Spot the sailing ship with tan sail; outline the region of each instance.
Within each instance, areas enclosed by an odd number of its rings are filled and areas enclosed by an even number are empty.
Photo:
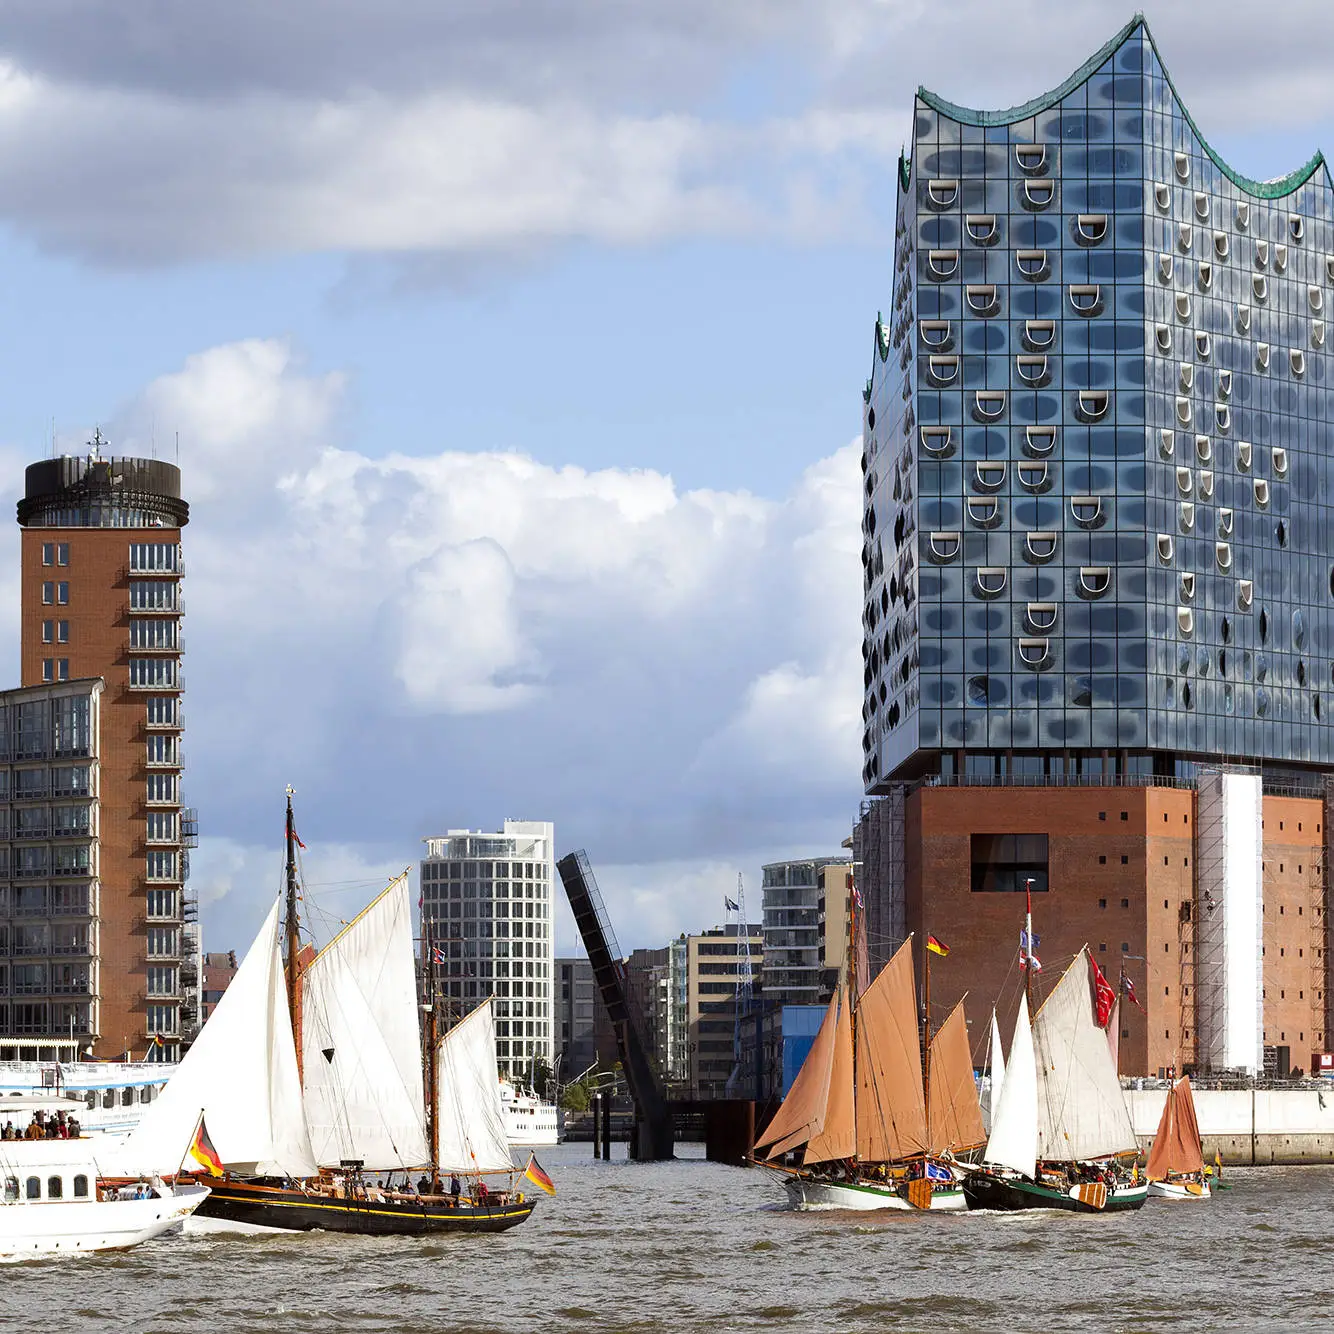
[[[973,1077],[961,1002],[927,1044],[927,1077],[924,1081],[910,938],[855,1001],[847,980],[840,983],[806,1059],[782,1105],[756,1143],[756,1159],[783,1173],[786,1192],[796,1207],[838,1207],[862,1210],[961,1209],[966,1206],[951,1156],[985,1140]]]
[[[1148,1192],[1150,1196],[1174,1199],[1206,1199],[1212,1195],[1205,1169],[1202,1146],[1189,1077],[1183,1077],[1170,1089],[1148,1159],[1145,1174],[1149,1181]]]

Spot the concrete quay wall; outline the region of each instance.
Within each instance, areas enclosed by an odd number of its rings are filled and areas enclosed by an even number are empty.
[[[1206,1162],[1211,1161],[1216,1150],[1225,1165],[1282,1165],[1334,1163],[1334,1084],[1328,1089],[1256,1090],[1194,1090],[1194,1099]],[[1163,1090],[1127,1090],[1125,1095],[1139,1143],[1147,1151],[1156,1131],[1168,1092]]]

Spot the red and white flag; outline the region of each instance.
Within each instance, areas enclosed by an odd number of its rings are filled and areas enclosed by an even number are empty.
[[[1116,992],[1095,960],[1090,956],[1092,972],[1093,996],[1096,1021],[1099,1028],[1106,1028],[1110,1019],[1116,998]]]

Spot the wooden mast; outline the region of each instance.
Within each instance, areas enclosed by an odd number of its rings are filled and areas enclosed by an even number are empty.
[[[439,1169],[438,1066],[438,1027],[433,934],[431,923],[423,912],[422,917],[423,970],[426,989],[424,1032],[425,1051],[424,1055],[425,1095],[430,1160],[433,1176]]]
[[[286,851],[286,990],[296,1054],[298,1081],[301,1081],[303,1060],[301,1026],[299,1008],[300,993],[299,984],[299,886],[295,854],[296,838],[292,802],[294,790],[290,785],[286,789],[286,810],[285,829]]]
[[[930,1117],[930,946],[931,936],[924,932],[923,959],[924,990],[923,995],[922,1037],[921,1041],[922,1053],[923,1088],[926,1123],[929,1129],[931,1124]]]

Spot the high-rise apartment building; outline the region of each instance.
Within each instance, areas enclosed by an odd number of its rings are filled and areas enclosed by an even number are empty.
[[[501,1068],[521,1080],[533,1079],[536,1061],[555,1069],[555,966],[552,906],[554,875],[554,826],[550,823],[507,820],[499,834],[458,829],[426,840],[427,855],[420,864],[422,911],[434,948],[440,951],[437,973],[444,993],[460,1017],[493,995],[498,1057]]]
[[[685,1008],[669,1021],[679,1030],[684,1030],[688,1077],[693,1086],[703,1092],[717,1094],[725,1088],[737,1064],[737,1021],[746,962],[748,958],[753,980],[760,978],[763,968],[764,931],[759,924],[740,925],[734,923],[699,934],[682,937],[683,950],[676,952],[669,947],[667,988],[669,1009],[672,1005],[673,981],[685,983]],[[760,996],[752,992],[751,1009],[758,1012]],[[675,1035],[669,1035],[667,1051],[672,1054],[676,1046]],[[684,962],[684,975],[679,971]]]
[[[185,888],[196,825],[181,799],[182,747],[181,527],[189,520],[176,466],[154,460],[101,457],[99,436],[85,458],[61,457],[30,465],[18,511],[21,540],[21,690],[8,693],[8,757],[7,896],[0,923],[7,919],[11,950],[24,951],[11,957],[9,1006],[0,1005],[0,1032],[86,1037],[98,1057],[145,1052],[153,1059],[174,1059],[199,1018],[187,1002],[187,988],[197,988],[197,921]]]
[[[1057,959],[1088,941],[1106,972],[1131,978],[1150,1015],[1129,1011],[1121,1049],[1127,1074],[1188,1064],[1249,1070],[1327,1045],[1324,879],[1329,823],[1323,769],[1334,762],[1334,365],[1326,333],[1334,291],[1334,187],[1320,155],[1289,176],[1259,183],[1239,175],[1207,143],[1181,102],[1142,19],[1136,19],[1054,91],[1009,111],[971,111],[919,90],[909,151],[900,161],[890,310],[879,320],[864,407],[864,785],[879,806],[863,815],[856,844],[878,921],[947,938],[956,954],[933,974],[932,997],[948,1005],[964,987],[986,1008],[1013,962],[1017,894],[1031,881],[1045,949]]]
[[[763,990],[766,1002],[781,1004],[814,1004],[820,999],[823,968],[822,878],[825,867],[837,864],[846,869],[847,861],[831,857],[819,859],[801,859],[765,865],[762,869],[764,956]]]

